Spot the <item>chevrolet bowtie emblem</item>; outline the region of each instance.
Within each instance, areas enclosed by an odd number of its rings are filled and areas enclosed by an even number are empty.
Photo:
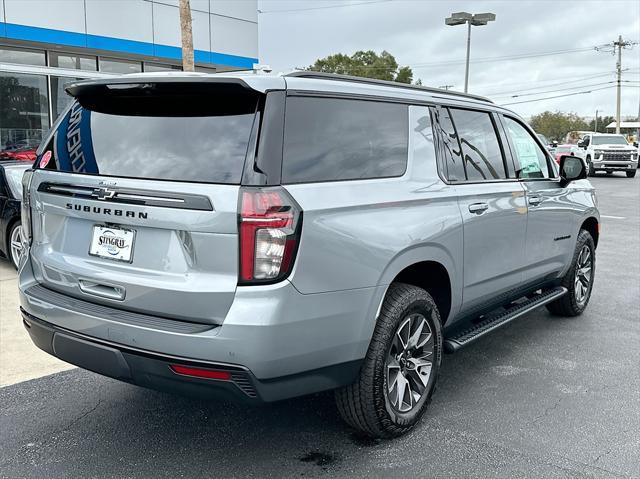
[[[113,198],[116,194],[116,191],[105,188],[97,188],[92,191],[91,196],[91,197],[95,198],[99,200],[104,200]]]

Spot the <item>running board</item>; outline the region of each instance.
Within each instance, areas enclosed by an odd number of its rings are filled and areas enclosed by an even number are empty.
[[[444,340],[444,350],[448,353],[453,353],[472,342],[488,333],[505,325],[525,314],[537,308],[555,300],[566,294],[568,290],[564,287],[557,287],[536,294],[528,299],[515,304],[497,313],[490,313],[478,323],[449,337]]]

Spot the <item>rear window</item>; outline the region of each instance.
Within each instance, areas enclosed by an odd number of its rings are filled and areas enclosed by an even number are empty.
[[[400,104],[344,99],[289,97],[286,104],[286,110],[282,183],[296,183],[364,179],[402,176],[406,170],[408,149],[408,106]]]
[[[204,96],[200,98],[159,97],[154,101],[138,102],[135,98],[128,101],[74,103],[64,118],[39,158],[38,164],[45,169],[92,175],[214,183],[239,184],[249,144],[257,106],[257,99],[240,99],[230,107],[228,102],[216,105]],[[189,103],[199,102],[192,110]]]

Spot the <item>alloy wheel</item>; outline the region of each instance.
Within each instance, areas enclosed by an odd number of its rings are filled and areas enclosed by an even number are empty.
[[[21,228],[22,227],[18,226],[13,228],[10,239],[10,249],[11,259],[14,265],[17,267],[19,263],[23,248],[21,236]]]
[[[411,411],[427,391],[433,365],[434,337],[430,326],[424,315],[419,313],[414,313],[409,315],[401,322],[394,335],[385,364],[386,384],[386,395],[392,407],[402,413]]]
[[[587,300],[592,279],[592,252],[588,245],[584,245],[580,251],[577,262],[574,283],[575,281],[575,296],[577,303],[581,305]]]

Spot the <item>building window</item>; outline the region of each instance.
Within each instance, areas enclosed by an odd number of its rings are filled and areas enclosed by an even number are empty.
[[[33,65],[42,66],[46,65],[45,51],[16,48],[4,46],[0,46],[0,62],[7,63]]]
[[[67,106],[72,102],[73,98],[69,95],[68,95],[64,89],[67,84],[76,81],[83,80],[80,78],[50,76],[51,84],[51,93],[52,111],[53,121],[55,122],[59,115],[63,113]]]
[[[52,52],[49,52],[49,66],[69,69],[93,71],[97,71],[97,56],[82,55],[71,53]]]
[[[4,101],[0,101],[0,157],[6,156],[7,152],[29,149],[35,149],[49,128],[48,98],[47,87],[47,79],[45,75],[39,75],[17,74],[0,72],[0,98]]]
[[[141,62],[135,61],[125,60],[121,60],[99,57],[99,70],[104,72],[122,74],[134,73],[138,73],[142,71],[142,66]]]
[[[145,72],[152,72],[175,71],[180,71],[182,70],[181,66],[177,65],[160,64],[154,63],[145,62],[143,66]]]

